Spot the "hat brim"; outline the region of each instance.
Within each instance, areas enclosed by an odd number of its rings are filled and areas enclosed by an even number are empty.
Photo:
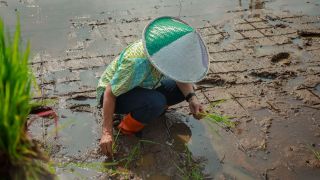
[[[162,34],[165,32],[157,32],[159,29],[162,30],[164,29],[153,25],[163,18],[168,18],[181,23],[188,25],[188,24],[179,19],[171,17],[165,16],[154,19],[145,28],[143,32],[143,41],[144,49],[152,65],[163,74],[168,77],[176,81],[186,83],[193,83],[199,81],[205,77],[209,69],[209,58],[207,49],[199,33],[194,30],[191,32],[184,35],[172,42],[167,45],[151,55],[150,55],[147,43],[152,46],[152,42],[148,42],[151,36],[157,36],[158,34]],[[169,30],[170,32],[174,31],[174,28]],[[152,28],[149,26],[153,24]],[[145,32],[149,32],[148,34]]]

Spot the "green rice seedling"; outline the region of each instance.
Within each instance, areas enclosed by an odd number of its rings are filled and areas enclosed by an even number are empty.
[[[52,168],[57,168],[55,167],[61,168],[65,171],[69,171],[69,172],[78,177],[75,179],[88,179],[82,172],[81,170],[79,171],[75,169],[78,169],[94,171],[100,173],[105,173],[109,175],[109,177],[118,176],[116,175],[126,176],[124,177],[128,176],[128,172],[127,172],[123,170],[119,170],[116,168],[118,164],[118,162],[56,162],[56,163],[51,164]]]
[[[310,144],[305,147],[310,150],[314,155],[317,160],[320,160],[320,150],[316,150],[314,147],[316,146],[314,145],[310,145]]]
[[[192,159],[192,155],[190,151],[189,151],[186,146],[187,160],[187,165],[188,165],[190,170],[188,171],[190,172],[189,175],[190,178],[189,179],[197,180],[201,180],[204,179],[203,174],[201,169],[196,162]]]
[[[204,113],[200,113],[200,115],[204,117],[202,118],[211,123],[214,123],[218,125],[223,128],[230,129],[228,128],[233,128],[235,127],[235,123],[231,121],[229,116],[227,116],[221,115],[214,111],[214,110],[215,107],[220,104],[226,101],[227,100],[223,99],[211,103],[210,105],[210,109],[205,111]],[[210,113],[210,111],[213,111],[213,112]]]
[[[52,106],[57,103],[57,100],[51,99],[44,99],[40,100],[35,100],[37,101],[33,100],[31,101],[32,109],[38,108],[46,106]]]
[[[27,118],[32,106],[30,103],[31,97],[31,80],[33,76],[28,65],[28,60],[30,48],[29,43],[27,45],[25,50],[22,50],[20,46],[20,26],[18,21],[14,35],[11,40],[10,34],[5,34],[4,30],[5,28],[2,19],[0,19],[0,135],[1,139],[0,144],[0,160],[3,164],[1,173],[7,173],[8,176],[13,176],[17,179],[20,176],[32,179],[37,179],[37,173],[41,172],[43,168],[34,165],[37,161],[33,158],[39,158],[41,155],[34,145],[28,138],[26,132],[26,126]],[[16,172],[10,174],[9,169],[16,169]],[[22,173],[17,173],[18,171]]]
[[[222,126],[224,128],[233,128],[235,127],[235,123],[230,120],[230,117],[217,114],[218,113],[204,113],[204,119],[210,122],[215,123]]]
[[[118,162],[125,162],[124,167],[126,169],[128,169],[134,160],[138,159],[141,155],[141,147],[143,143],[152,144],[160,145],[162,144],[153,141],[142,139],[138,141],[138,143],[134,145],[132,149],[129,153],[128,156],[125,157],[119,160]]]
[[[121,131],[118,131],[116,137],[115,135],[115,139],[112,145],[112,152],[115,153],[118,151],[118,145],[117,141],[118,143],[118,139],[120,132]]]
[[[176,163],[175,165],[178,170],[181,173],[177,175],[182,179],[187,180],[191,179],[194,180],[202,180],[204,179],[204,175],[201,168],[198,164],[198,163],[193,160],[191,152],[188,149],[186,145],[185,147],[185,153],[186,157],[185,164],[184,163],[183,167],[179,167]]]
[[[320,150],[316,150],[312,149],[311,150],[318,161],[319,159],[320,161]]]
[[[118,163],[116,162],[70,162],[66,163],[62,163],[56,164],[56,166],[62,168],[70,167],[75,167],[84,169],[88,169],[93,170],[99,172],[109,172],[110,169],[105,167],[110,167],[118,165]]]
[[[13,42],[6,38],[4,34],[4,26],[2,20],[0,22],[0,70],[0,115],[1,119],[0,130],[1,135],[0,148],[1,152],[5,152],[12,161],[23,158],[23,154],[28,153],[28,144],[26,139],[24,126],[31,107],[29,102],[31,98],[30,93],[30,74],[28,66],[29,44],[25,52],[20,51],[19,45],[20,41],[20,28],[18,24]]]
[[[318,150],[319,151],[314,150],[313,152],[315,156],[319,161],[320,159],[320,151]]]
[[[134,160],[139,156],[140,156],[141,152],[141,146],[140,142],[136,144],[132,149],[129,154],[125,159],[126,159],[125,168],[127,169]]]
[[[143,143],[151,144],[162,145],[160,143],[149,140],[143,139],[139,140],[139,142]]]

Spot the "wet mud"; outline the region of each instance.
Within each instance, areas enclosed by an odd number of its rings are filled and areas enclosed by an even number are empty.
[[[199,170],[206,179],[318,179],[320,175],[320,161],[317,155],[320,151],[320,75],[319,2],[315,0],[305,1],[292,0],[258,1],[208,1],[151,1],[147,3],[141,0],[134,3],[130,1],[67,1],[61,0],[54,3],[50,1],[0,1],[0,14],[12,28],[15,23],[15,10],[20,12],[24,41],[31,40],[32,47],[32,60],[29,65],[33,68],[39,87],[35,99],[49,101],[48,105],[59,115],[57,127],[52,117],[44,117],[29,124],[29,132],[33,139],[37,140],[50,155],[55,166],[57,176],[61,179],[77,179],[81,178],[104,179],[182,179],[195,169]],[[100,154],[98,146],[101,130],[101,111],[96,107],[95,90],[99,78],[107,65],[130,43],[141,37],[141,32],[149,20],[157,16],[166,15],[179,16],[197,29],[207,45],[210,56],[210,69],[206,78],[197,84],[196,94],[208,110],[212,110],[211,104],[220,100],[225,100],[214,108],[216,112],[230,117],[238,125],[228,131],[204,120],[198,121],[189,116],[188,104],[184,102],[170,108],[166,114],[148,126],[139,137],[117,136],[117,155],[113,161]]]
[[[275,55],[271,58],[271,62],[276,63],[288,58],[289,58],[290,54],[286,52],[283,52],[279,53]]]

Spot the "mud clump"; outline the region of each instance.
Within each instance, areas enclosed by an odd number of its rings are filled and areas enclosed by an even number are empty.
[[[209,77],[211,76],[209,76],[203,80],[198,83],[199,85],[210,84],[218,86],[221,86],[225,84],[227,82],[218,75],[214,75],[214,76]]]
[[[69,99],[71,100],[84,101],[89,100],[87,99],[92,99],[92,97],[82,95],[78,95]]]
[[[295,77],[297,76],[296,72],[290,71],[286,71],[281,73],[273,72],[261,71],[263,72],[255,72],[255,71],[248,74],[251,76],[252,76],[265,79],[270,79],[272,80],[277,78],[280,79],[285,79],[291,77]]]
[[[271,118],[265,118],[267,119],[263,119],[263,120],[259,122],[262,132],[267,133],[269,133],[269,130],[272,124],[272,120],[274,119]]]
[[[320,31],[315,31],[307,30],[309,31],[305,30],[300,30],[299,32],[298,30],[298,35],[299,35],[303,37],[320,37]]]
[[[280,80],[281,79],[285,79],[291,77],[296,77],[297,75],[297,73],[293,71],[286,71],[282,73],[279,75]]]
[[[279,53],[275,55],[271,58],[271,62],[276,63],[282,61],[280,60],[288,59],[290,56],[290,54],[286,52],[283,52]]]
[[[285,28],[289,26],[286,25],[281,23],[277,24],[274,26],[280,28]]]
[[[281,19],[279,17],[275,17],[267,15],[266,14],[266,19],[270,20],[271,21],[275,21]]]
[[[71,111],[76,112],[85,112],[92,113],[93,111],[89,104],[76,104],[78,105],[73,105],[69,107],[68,107]]]
[[[314,168],[320,168],[320,160],[314,159],[310,160],[307,160],[306,163],[310,166]]]
[[[140,19],[136,17],[137,18],[127,19],[122,19],[119,21],[123,24],[124,23],[130,23],[142,21]]]
[[[248,75],[252,76],[266,79],[274,79],[278,77],[278,73],[274,72],[270,72],[265,71],[261,72],[252,72]]]

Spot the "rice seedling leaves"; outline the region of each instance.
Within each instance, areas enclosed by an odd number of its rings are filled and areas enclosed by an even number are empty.
[[[28,43],[24,51],[20,47],[21,42],[20,35],[20,28],[19,17],[15,32],[12,38],[9,33],[5,33],[5,28],[2,20],[0,17],[0,135],[1,139],[0,144],[0,158],[6,158],[10,162],[11,166],[18,166],[23,170],[20,175],[22,177],[34,179],[38,179],[38,173],[45,169],[41,166],[36,166],[37,162],[33,158],[40,156],[39,151],[35,150],[33,143],[27,138],[26,129],[27,116],[28,116],[32,106],[30,102],[32,97],[31,92],[31,78],[33,76],[28,65],[28,61],[30,49],[30,44]],[[18,176],[18,172],[13,176]]]
[[[215,123],[222,127],[223,128],[233,128],[235,127],[235,123],[231,121],[229,116],[227,116],[221,115],[215,112],[214,109],[216,106],[226,101],[225,99],[220,99],[222,100],[218,100],[211,103],[209,107],[211,108],[200,114],[205,120],[211,123]],[[209,112],[211,111],[212,113]]]
[[[203,174],[201,166],[194,160],[193,161],[192,155],[186,145],[185,147],[185,151],[186,159],[185,164],[181,167],[180,167],[175,163],[174,163],[176,167],[180,174],[177,175],[182,179],[187,180],[191,179],[194,180],[203,180],[204,178],[204,174]]]
[[[30,93],[30,81],[29,77],[30,72],[28,66],[29,44],[24,52],[19,49],[20,39],[20,27],[18,22],[12,44],[9,36],[5,36],[3,23],[0,19],[0,62],[1,66],[0,81],[0,129],[1,129],[0,133],[2,142],[0,145],[0,151],[8,155],[8,156],[12,162],[16,162],[16,160],[20,160],[24,155],[18,150],[22,150],[29,146],[26,138],[24,126],[31,107],[29,102],[31,98]],[[23,152],[29,152],[28,150]]]
[[[308,147],[312,152],[317,160],[320,160],[320,150],[316,150],[316,149],[309,145]]]

